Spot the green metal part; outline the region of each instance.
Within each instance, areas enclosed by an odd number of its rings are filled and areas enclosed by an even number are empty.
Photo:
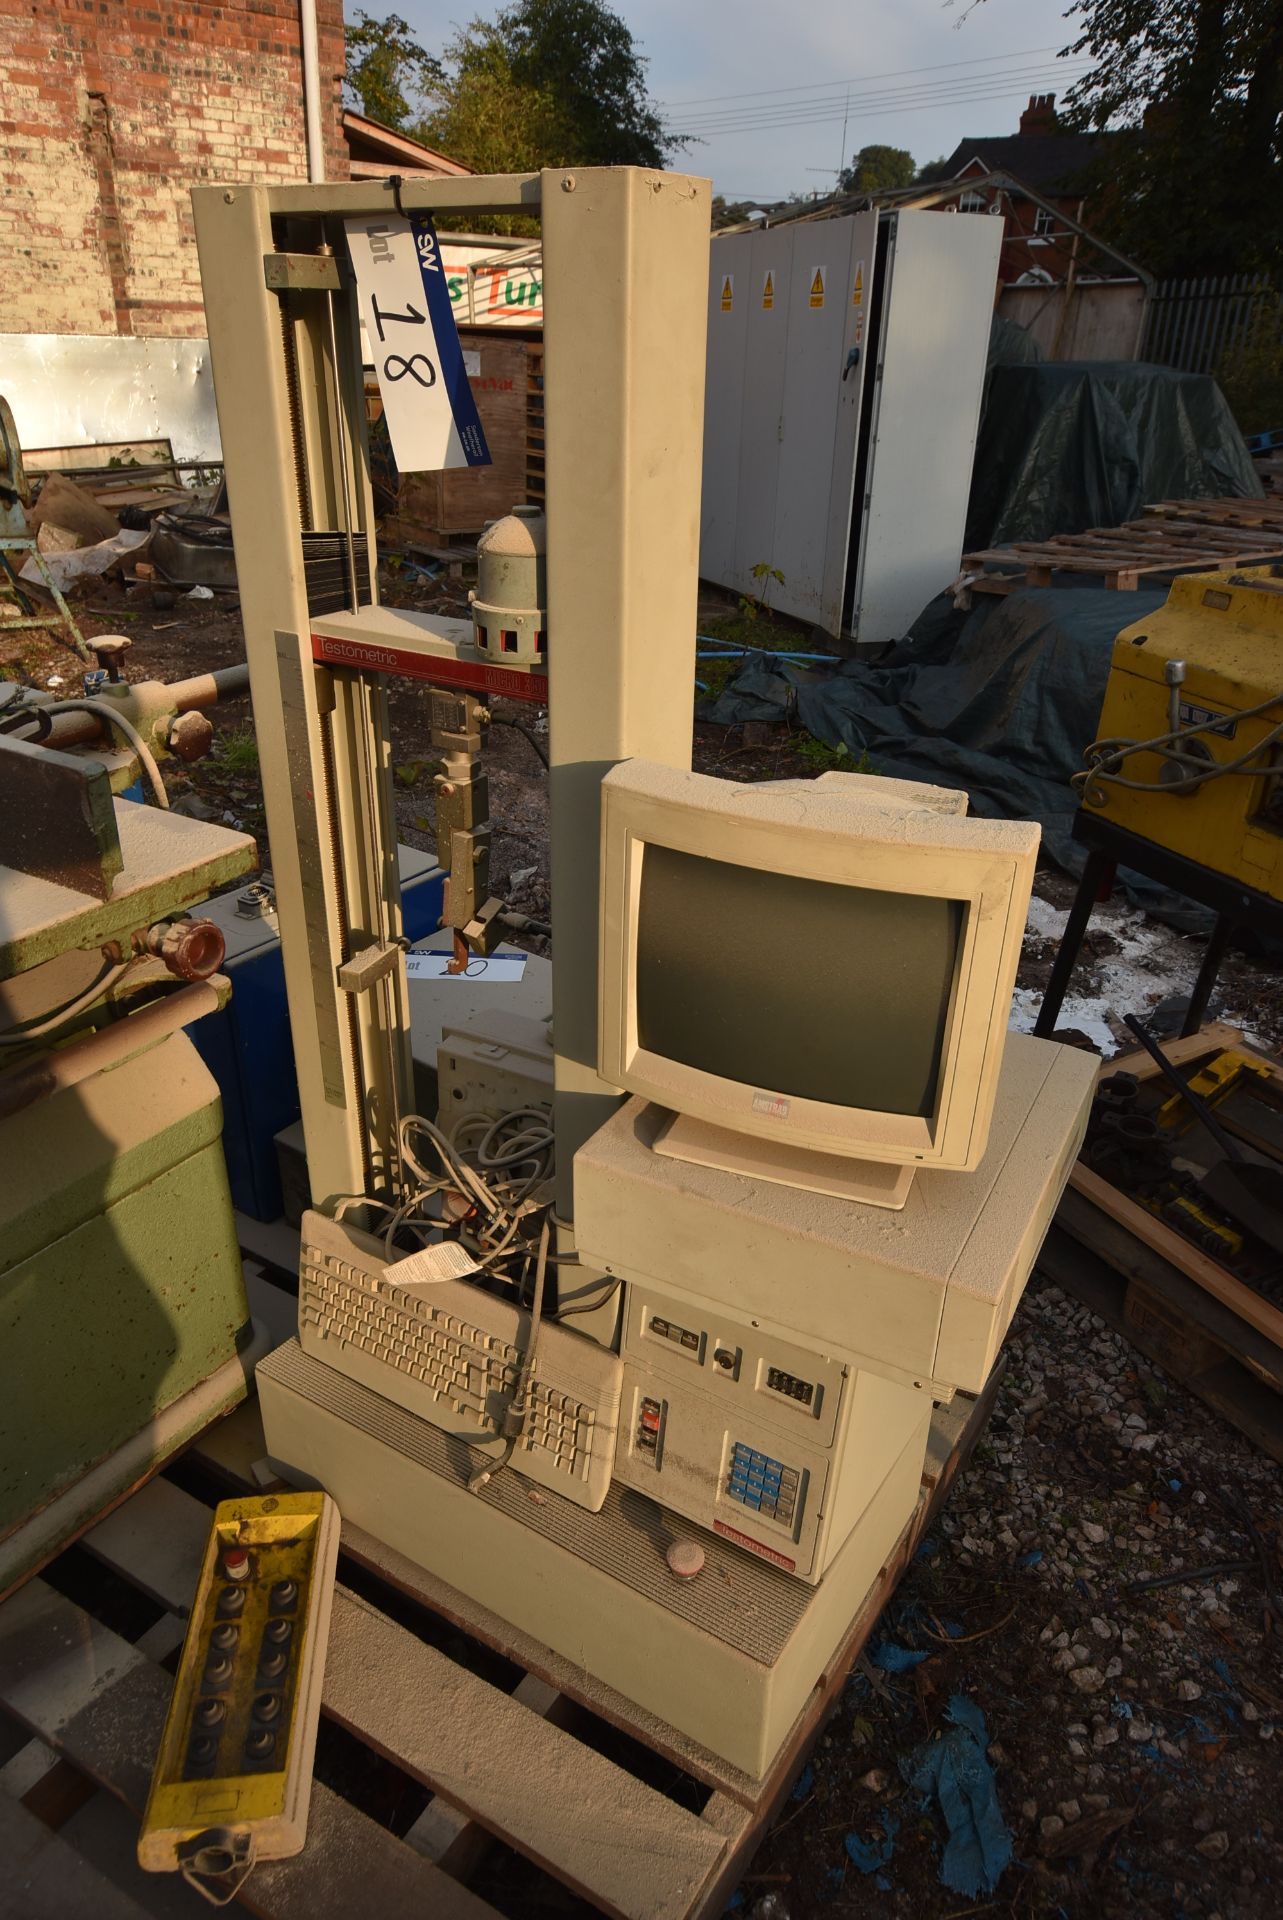
[[[221,1144],[221,1106],[216,1085],[184,1034],[176,1034],[126,1063],[0,1123],[0,1154],[7,1174],[0,1200],[0,1550],[6,1536],[235,1355],[249,1315]]]

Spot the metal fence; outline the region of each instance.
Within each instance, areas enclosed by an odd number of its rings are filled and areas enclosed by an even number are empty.
[[[1283,304],[1278,283],[1267,275],[1226,275],[1215,278],[1160,281],[1152,288],[1141,357],[1148,361],[1198,373],[1216,373],[1248,342],[1283,341]]]

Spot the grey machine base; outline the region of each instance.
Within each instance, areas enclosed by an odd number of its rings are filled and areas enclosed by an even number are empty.
[[[911,1445],[898,1457],[820,1585],[815,1588],[666,1512],[641,1494],[613,1484],[600,1514],[590,1514],[508,1470],[473,1495],[466,1482],[481,1460],[470,1447],[307,1355],[291,1340],[259,1365],[257,1377],[268,1455],[287,1480],[324,1487],[345,1518],[755,1779],[766,1774],[914,1510],[923,1468],[922,1444]],[[699,1539],[706,1565],[693,1580],[678,1580],[667,1567],[666,1550],[675,1539]]]

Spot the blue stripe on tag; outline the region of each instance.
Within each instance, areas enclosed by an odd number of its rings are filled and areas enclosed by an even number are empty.
[[[492,461],[465,366],[434,223],[428,214],[410,215],[410,225],[435,342],[440,376],[448,397],[468,466],[489,465]]]

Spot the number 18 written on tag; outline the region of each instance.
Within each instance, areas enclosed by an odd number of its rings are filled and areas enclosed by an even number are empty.
[[[361,314],[374,364],[395,461],[401,473],[490,464],[490,455],[468,379],[434,227],[429,216],[416,214],[408,217],[371,215],[345,222]]]

